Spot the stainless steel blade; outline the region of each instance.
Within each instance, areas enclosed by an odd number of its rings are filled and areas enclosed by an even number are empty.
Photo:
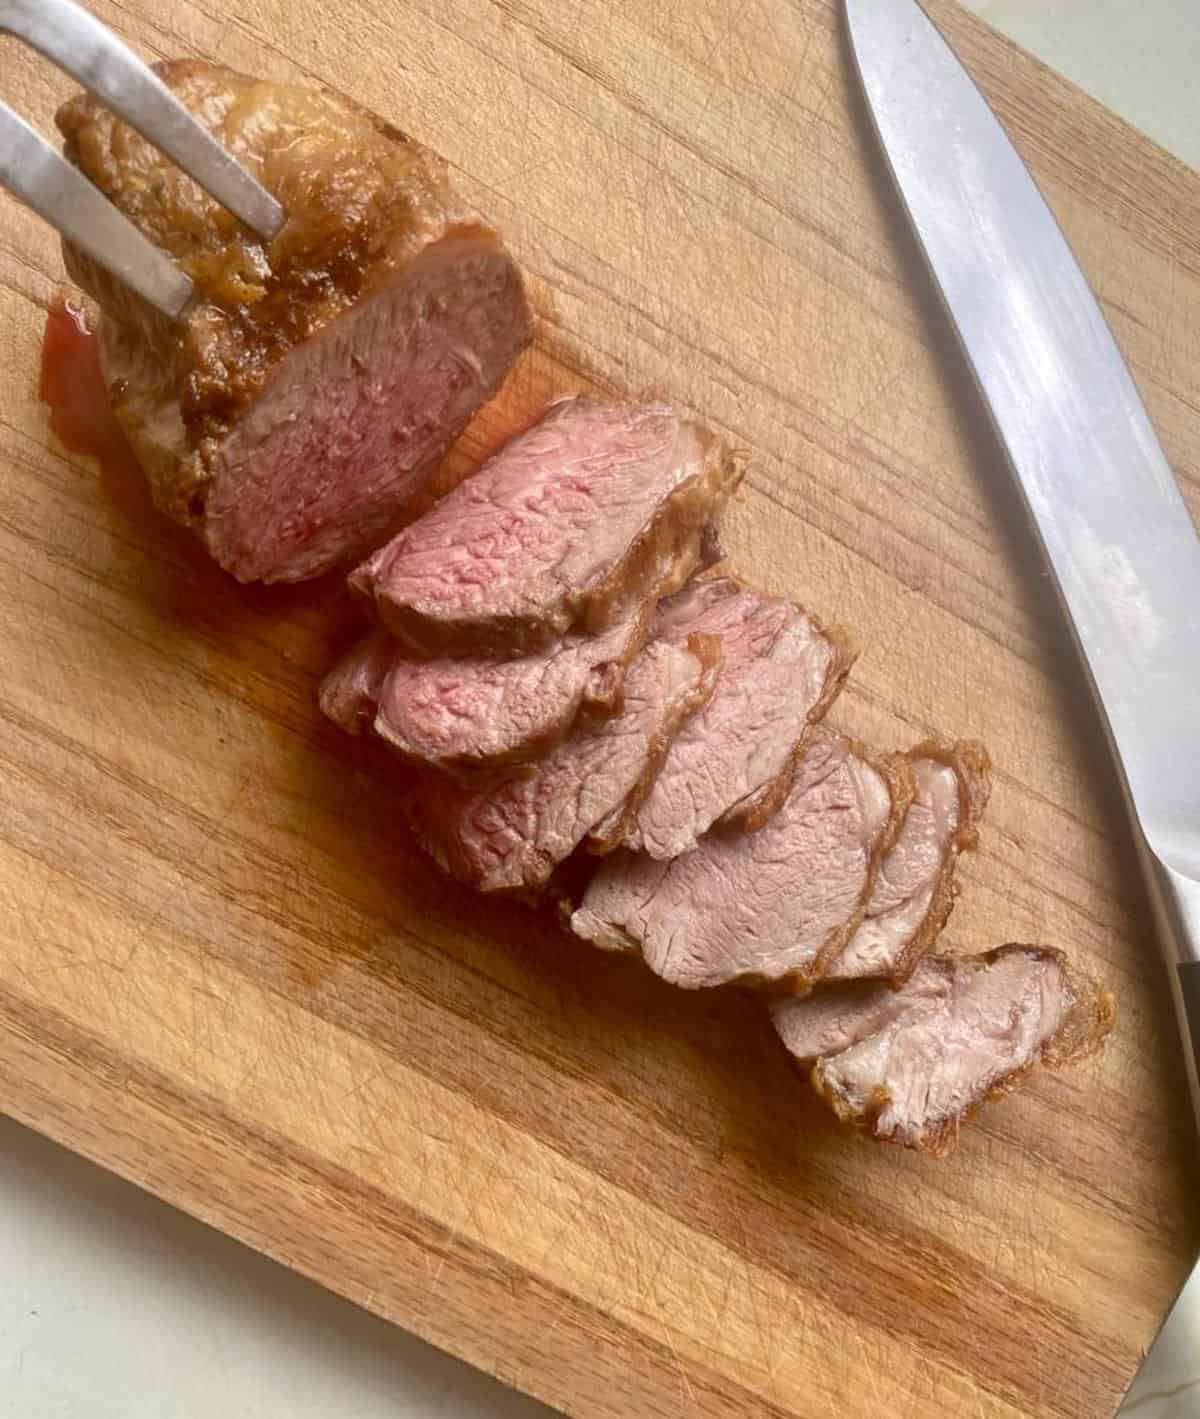
[[[1196,1048],[1200,1040],[1200,541],[1130,374],[1095,298],[1046,202],[989,106],[940,33],[913,0],[845,0],[847,23],[862,86],[897,188],[987,405],[1042,542],[1091,679],[1129,800],[1171,970],[1169,976],[1184,1036],[1194,1105],[1200,1119]]]

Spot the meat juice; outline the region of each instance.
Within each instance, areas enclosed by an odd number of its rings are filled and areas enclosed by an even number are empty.
[[[136,461],[109,404],[100,367],[97,341],[82,307],[61,296],[56,299],[48,311],[43,338],[38,397],[50,408],[50,427],[67,450],[95,457],[107,474],[123,474],[136,467]]]

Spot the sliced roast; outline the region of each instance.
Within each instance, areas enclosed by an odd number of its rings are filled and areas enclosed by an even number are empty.
[[[738,821],[750,827],[761,826],[785,794],[793,765],[812,724],[819,720],[839,690],[853,659],[840,640],[794,604],[744,587],[728,577],[692,583],[660,605],[654,634],[676,642],[692,634],[712,634],[722,641],[722,665],[711,701],[680,730],[638,816],[628,845],[663,861],[689,851],[714,824]]]
[[[715,639],[694,636],[686,647],[654,641],[634,659],[625,677],[623,711],[597,726],[580,729],[551,750],[529,771],[514,770],[481,787],[468,787],[436,772],[427,773],[406,806],[415,836],[447,872],[478,891],[532,892],[544,887],[556,867],[583,842],[602,852],[621,840],[679,725],[710,695],[720,653]]]
[[[573,628],[595,633],[610,624],[624,606],[674,592],[711,552],[711,522],[740,478],[741,464],[711,434],[665,405],[603,404],[578,397],[556,403],[535,427],[515,438],[432,509],[379,550],[351,576],[351,585],[375,606],[380,620],[403,642],[424,655],[518,653],[542,648]]]
[[[991,784],[990,763],[983,745],[965,741],[948,747],[929,741],[910,752],[916,792],[895,842],[882,861],[863,920],[827,972],[827,980],[886,977],[901,983],[938,936],[952,908],[957,888],[954,877],[958,855],[975,844],[978,823],[986,806]]]
[[[819,727],[797,768],[793,786],[778,811],[759,832],[708,835],[693,851],[668,862],[628,852],[613,856],[600,868],[571,919],[572,930],[585,939],[609,949],[639,951],[653,971],[673,984],[693,989],[742,982],[803,988],[819,977],[860,921],[879,860],[912,796],[911,772],[902,757],[870,755],[847,739]]]
[[[318,691],[318,702],[323,713],[346,733],[357,736],[366,733],[373,725],[385,681],[396,657],[395,644],[385,631],[375,628],[349,649],[324,678]]]
[[[646,640],[648,612],[639,606],[597,636],[571,632],[540,651],[509,659],[497,657],[412,658],[384,628],[375,627],[335,665],[322,682],[318,698],[323,712],[348,733],[358,734],[371,727],[401,757],[412,763],[472,776],[531,761],[563,738],[577,724],[600,720],[620,709],[626,665]]]
[[[1112,997],[1071,974],[1063,952],[1011,944],[976,957],[925,957],[903,987],[859,983],[829,988],[804,999],[772,1002],[773,1020],[786,1046],[800,1060],[812,1062],[812,1084],[840,1118],[877,1138],[942,1156],[955,1146],[961,1124],[983,1100],[1007,1091],[1035,1063],[1061,1064],[1082,1057],[1101,1042],[1112,1026]]]
[[[532,321],[519,273],[494,232],[453,195],[444,163],[385,122],[331,90],[254,79],[203,60],[156,65],[157,73],[177,97],[279,200],[288,218],[276,238],[265,243],[240,225],[163,154],[90,96],[75,98],[57,114],[67,157],[193,278],[196,296],[178,323],[167,323],[76,249],[64,249],[69,271],[100,303],[99,355],[113,408],[164,512],[196,528],[218,562],[241,581],[298,581],[360,556],[386,538],[474,411],[491,395],[532,335]]]
[[[400,755],[411,762],[456,771],[478,771],[506,765],[527,763],[559,742],[578,721],[600,720],[620,708],[627,663],[645,641],[649,611],[639,605],[596,636],[572,631],[542,649],[511,659],[468,657],[427,660],[396,657],[381,689],[374,729]]]

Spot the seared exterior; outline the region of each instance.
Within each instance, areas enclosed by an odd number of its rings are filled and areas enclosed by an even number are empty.
[[[621,840],[679,725],[710,695],[720,653],[717,641],[695,636],[687,647],[654,641],[632,663],[625,679],[623,711],[596,727],[579,730],[554,748],[528,772],[513,771],[480,788],[464,787],[437,773],[428,773],[408,803],[409,818],[417,838],[447,872],[480,891],[534,892],[544,887],[556,867],[586,840],[595,851],[606,851]]]
[[[787,792],[792,770],[813,723],[820,719],[839,691],[853,659],[839,636],[825,631],[818,622],[794,604],[742,586],[728,577],[695,582],[661,604],[654,628],[656,636],[678,641],[692,634],[714,634],[722,643],[722,665],[712,699],[680,732],[639,814],[628,845],[663,860],[688,852],[715,823],[744,822],[751,817],[759,827],[770,813],[758,814],[766,802],[774,808]]]
[[[166,84],[281,203],[288,218],[278,236],[265,244],[211,199],[154,147],[88,95],[71,100],[57,114],[67,157],[193,278],[196,295],[179,322],[167,322],[75,250],[64,251],[70,272],[101,304],[100,358],[113,406],[163,511],[195,527],[219,562],[241,580],[295,581],[318,574],[379,544],[474,411],[491,394],[531,336],[531,320],[519,274],[491,229],[453,197],[443,162],[390,125],[333,91],[258,80],[198,59],[156,65]]]
[[[692,851],[667,863],[631,853],[614,857],[600,869],[570,921],[575,933],[604,948],[639,951],[652,970],[669,982],[689,989],[739,983],[803,989],[819,978],[861,919],[882,853],[887,850],[913,794],[911,773],[904,758],[869,755],[844,738],[818,727],[800,764],[791,790],[777,814],[757,833],[710,834]]]
[[[905,980],[942,930],[953,906],[957,890],[955,870],[960,852],[975,847],[977,832],[991,789],[991,765],[984,746],[968,741],[948,746],[930,740],[909,752],[917,791],[895,842],[882,863],[862,922],[826,974],[829,980],[889,977],[897,984]]]
[[[984,1100],[1006,1093],[1038,1061],[1057,1066],[1081,1058],[1096,1048],[1111,1030],[1115,1010],[1111,995],[1070,972],[1064,953],[1046,948],[1010,944],[973,958],[926,957],[899,990],[884,984],[850,984],[821,991],[804,999],[773,1003],[774,1024],[787,1048],[801,1061],[813,1061],[812,1084],[840,1118],[877,1138],[943,1156],[955,1147],[961,1125]]]

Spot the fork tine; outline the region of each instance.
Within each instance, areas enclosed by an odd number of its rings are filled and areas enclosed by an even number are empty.
[[[218,201],[265,239],[275,236],[285,217],[277,201],[205,130],[141,59],[88,11],[72,0],[0,0],[0,29],[20,38],[61,67],[152,143],[161,149]]]
[[[177,318],[192,295],[192,282],[41,135],[4,104],[0,102],[0,182],[61,232],[64,236],[168,316]]]

